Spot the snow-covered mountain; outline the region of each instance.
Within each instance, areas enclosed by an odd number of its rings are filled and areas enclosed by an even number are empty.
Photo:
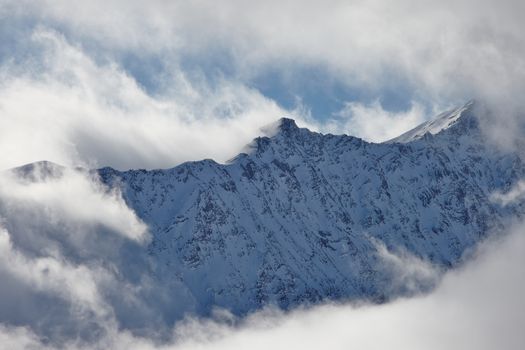
[[[151,241],[144,247],[129,245],[114,253],[108,245],[102,253],[78,251],[75,256],[78,261],[87,257],[99,261],[105,253],[114,256],[118,276],[133,285],[140,285],[137,290],[170,324],[187,313],[206,315],[215,307],[227,308],[238,316],[271,304],[284,308],[328,300],[367,299],[378,301],[431,286],[433,280],[420,276],[408,282],[401,278],[395,262],[383,253],[415,257],[439,269],[446,269],[457,265],[468,250],[489,234],[501,231],[509,219],[525,214],[524,202],[502,206],[491,199],[494,192],[504,193],[525,177],[525,165],[517,154],[503,152],[486,142],[479,128],[473,105],[469,103],[388,142],[380,144],[370,143],[351,136],[322,135],[297,126],[293,120],[285,118],[265,130],[269,136],[256,138],[239,155],[226,164],[219,164],[211,160],[188,162],[167,170],[131,170],[122,172],[108,167],[90,171],[110,188],[119,188],[126,202],[149,227]],[[18,176],[34,181],[50,176],[61,176],[62,167],[47,163],[17,168]],[[15,234],[18,227],[8,219],[5,224]],[[144,287],[140,274],[148,274],[148,286]],[[124,312],[121,322],[135,322]],[[119,301],[119,295],[109,295],[115,303]]]
[[[298,127],[293,120],[284,118],[278,122],[272,136],[257,138],[240,154],[227,164],[219,164],[210,159],[185,163],[168,170],[133,170],[122,172],[109,168],[97,170],[105,184],[121,187],[126,201],[149,226],[154,238],[148,248],[159,280],[175,280],[188,288],[183,294],[173,290],[173,295],[184,299],[189,310],[206,313],[214,306],[226,307],[239,315],[272,302],[284,308],[328,299],[365,298],[379,300],[408,291],[394,283],[388,266],[377,254],[378,244],[382,244],[391,252],[407,252],[444,269],[459,264],[463,253],[491,232],[501,230],[508,216],[523,215],[524,205],[501,207],[489,198],[494,191],[506,191],[525,175],[525,166],[517,155],[502,153],[486,143],[478,127],[478,122],[470,103],[462,107],[442,115],[387,143],[373,144],[351,136],[324,135]]]
[[[388,143],[393,143],[397,142],[402,143],[407,143],[418,139],[422,137],[427,133],[434,135],[454,125],[460,118],[464,112],[472,108],[475,101],[471,101],[463,106],[441,113],[432,120],[425,122],[413,129],[387,142]]]

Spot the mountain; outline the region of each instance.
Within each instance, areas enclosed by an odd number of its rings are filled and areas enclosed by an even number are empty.
[[[464,112],[468,113],[470,109],[472,109],[474,105],[474,101],[471,101],[463,106],[444,112],[440,114],[432,120],[425,122],[413,129],[387,142],[388,143],[392,143],[396,142],[403,143],[407,143],[421,138],[428,133],[434,135],[452,126],[459,121]]]
[[[119,189],[126,203],[148,226],[151,239],[145,246],[114,238],[97,226],[88,228],[96,234],[85,234],[80,242],[62,243],[52,226],[30,239],[25,235],[26,219],[16,221],[9,206],[0,204],[0,212],[6,210],[4,226],[13,234],[13,244],[30,244],[33,254],[42,254],[37,245],[46,237],[52,244],[51,252],[63,250],[72,262],[105,267],[135,293],[133,298],[123,299],[115,287],[105,294],[124,328],[148,327],[151,317],[129,317],[140,312],[160,318],[169,325],[188,314],[209,315],[215,307],[225,308],[239,316],[269,304],[285,309],[323,301],[368,299],[377,302],[431,288],[435,280],[424,274],[406,275],[410,264],[427,264],[441,271],[457,266],[472,247],[489,235],[501,233],[509,220],[525,214],[524,202],[503,206],[492,200],[494,192],[506,193],[525,176],[525,165],[517,154],[502,151],[487,142],[480,130],[473,103],[464,106],[443,114],[388,142],[376,144],[351,136],[322,134],[299,128],[293,120],[284,118],[266,128],[267,136],[255,138],[241,153],[224,165],[209,159],[181,164],[171,169],[119,171],[108,167],[90,171],[108,190]],[[65,169],[48,161],[15,169],[14,173],[26,182],[60,177]],[[63,237],[71,237],[67,230],[75,228],[56,221],[64,229]]]
[[[411,291],[405,286],[397,285],[391,270],[378,254],[378,245],[384,245],[390,252],[413,255],[443,270],[460,264],[463,254],[489,234],[501,230],[508,218],[523,215],[523,205],[502,207],[490,200],[493,191],[505,191],[525,175],[525,167],[518,155],[501,152],[485,142],[470,102],[387,143],[369,143],[353,136],[322,134],[299,128],[293,120],[284,118],[274,125],[272,137],[257,137],[243,152],[225,165],[209,159],[185,163],[167,170],[131,170],[122,172],[109,168],[98,169],[97,173],[105,184],[121,188],[126,201],[149,227],[153,237],[148,249],[160,281],[174,280],[187,287],[184,296],[188,310],[204,315],[215,306],[227,308],[236,314],[243,314],[271,303],[285,309],[302,304],[322,301],[363,298],[379,301]]]

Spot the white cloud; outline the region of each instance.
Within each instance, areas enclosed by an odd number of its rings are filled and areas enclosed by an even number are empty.
[[[409,110],[400,112],[391,112],[384,110],[379,101],[376,101],[368,106],[357,102],[352,102],[346,103],[345,107],[338,114],[339,119],[334,119],[326,128],[332,132],[343,131],[348,134],[352,135],[356,135],[368,141],[377,142],[381,142],[389,140],[406,132],[424,121],[425,110],[418,103],[413,103]]]
[[[288,348],[315,349],[346,349],[350,348],[369,349],[474,349],[478,350],[499,348],[520,350],[525,342],[522,326],[525,321],[522,296],[525,291],[525,280],[521,269],[525,261],[525,236],[521,225],[510,234],[482,245],[475,258],[458,270],[447,274],[439,287],[431,294],[382,305],[354,305],[332,304],[286,313],[276,310],[264,310],[249,317],[233,328],[226,322],[191,319],[175,328],[176,342],[158,343],[151,339],[134,336],[128,332],[109,327],[105,336],[92,343],[73,341],[68,348],[75,349],[102,348],[125,349],[171,349],[175,350],[198,349],[281,349]],[[0,338],[11,344],[33,344],[36,349],[45,348],[30,331],[22,328],[0,328]]]
[[[291,80],[311,67],[322,67],[327,80],[335,80],[356,89],[380,96],[386,91],[397,91],[404,102],[415,101],[407,111],[398,113],[383,110],[377,102],[349,101],[341,113],[351,117],[348,124],[337,124],[337,133],[349,132],[369,140],[381,140],[395,136],[426,117],[420,106],[440,106],[439,111],[472,98],[487,102],[493,111],[487,124],[504,125],[504,138],[498,128],[486,128],[496,142],[519,138],[515,126],[523,121],[521,112],[525,107],[518,93],[525,88],[525,44],[520,1],[423,1],[405,0],[393,2],[383,1],[267,1],[261,4],[231,0],[211,5],[205,2],[127,1],[95,1],[85,2],[55,1],[4,1],[2,15],[15,26],[39,25],[43,28],[59,28],[69,40],[52,31],[38,29],[29,46],[33,52],[40,46],[48,47],[43,55],[36,54],[20,69],[5,66],[0,95],[1,149],[5,155],[0,168],[45,158],[64,163],[77,162],[120,167],[168,167],[185,160],[213,157],[221,162],[233,156],[258,133],[258,128],[288,113],[258,92],[247,87],[253,78],[277,69]],[[143,58],[143,65],[164,65],[157,74],[159,95],[147,95],[120,63],[128,56]],[[226,61],[231,73],[214,85],[189,76],[180,63],[185,60],[191,62],[205,61],[211,71]],[[331,126],[318,121],[319,129],[324,130]],[[33,75],[19,75],[20,71],[33,71]]]
[[[189,306],[192,301],[184,286],[175,282],[167,286],[154,283],[151,267],[147,259],[147,245],[149,238],[147,227],[125,203],[120,193],[103,186],[95,176],[83,171],[66,169],[52,164],[40,163],[0,174],[0,303],[0,332],[14,332],[16,339],[33,332],[55,346],[61,341],[73,339],[83,342],[105,336],[120,327],[130,330],[161,333],[168,327],[163,317],[173,317],[179,303]],[[166,288],[173,288],[178,296],[173,300],[165,300]],[[31,335],[28,344],[39,338]],[[9,335],[0,333],[0,339]],[[16,328],[21,325],[28,328]]]
[[[524,307],[522,296],[525,291],[525,281],[522,271],[525,255],[525,237],[522,228],[518,226],[517,231],[503,241],[498,241],[482,247],[478,257],[459,270],[446,275],[440,287],[430,295],[377,306],[359,306],[329,305],[283,315],[279,313],[257,315],[239,329],[203,327],[201,336],[208,339],[214,330],[225,337],[211,342],[191,341],[175,349],[279,349],[290,348],[313,349],[325,348],[330,349],[444,349],[521,349],[525,341],[525,337],[521,328],[525,318],[521,311]],[[190,334],[196,331],[193,325]]]
[[[125,203],[117,189],[109,191],[102,186],[94,176],[78,171],[63,168],[56,176],[49,176],[32,181],[20,177],[16,174],[5,172],[0,175],[0,205],[4,210],[4,215],[15,219],[28,220],[38,217],[35,213],[41,213],[45,221],[49,223],[58,223],[75,231],[79,231],[78,225],[90,226],[94,228],[101,226],[115,231],[127,238],[141,242],[148,238],[147,227]],[[37,174],[43,172],[42,167],[46,167],[45,163],[36,163],[33,170]]]
[[[39,341],[38,337],[33,334],[30,330],[22,327],[6,327],[0,324],[0,342],[5,348],[10,349],[18,350],[27,349],[37,349],[42,350],[51,348],[44,345]]]
[[[236,60],[235,65],[250,70],[272,62],[288,64],[314,63],[329,67],[333,72],[351,80],[349,84],[365,84],[380,86],[387,84],[392,75],[405,76],[426,89],[438,88],[442,94],[453,89],[455,94],[467,87],[474,89],[479,83],[486,89],[491,85],[494,92],[523,73],[523,39],[520,34],[523,26],[519,13],[524,4],[514,0],[500,1],[496,4],[491,0],[435,1],[402,0],[394,3],[382,0],[363,1],[267,1],[263,4],[233,0],[221,2],[220,6],[201,2],[165,1],[159,0],[146,3],[139,1],[92,1],[88,3],[74,3],[56,0],[43,2],[30,1],[16,2],[6,1],[9,12],[22,17],[32,15],[35,21],[58,23],[79,38],[91,38],[104,45],[134,51],[139,55],[141,50],[175,54],[202,54],[216,46],[230,48]],[[495,78],[489,82],[486,77]]]
[[[525,180],[521,180],[516,183],[509,191],[505,193],[497,192],[493,193],[491,197],[494,201],[498,202],[504,206],[511,204],[519,200],[522,200],[525,196]]]
[[[188,80],[182,71],[175,71],[169,93],[162,97],[151,97],[129,76],[114,64],[98,64],[91,59],[78,47],[70,45],[61,35],[51,31],[40,29],[31,38],[44,49],[45,64],[38,73],[30,69],[30,62],[24,63],[28,73],[12,74],[18,70],[8,67],[4,69],[0,86],[0,149],[5,155],[0,162],[0,169],[44,159],[67,165],[103,166],[110,165],[118,168],[171,167],[183,161],[205,158],[213,158],[224,161],[237,154],[239,150],[255,136],[261,126],[282,116],[286,113],[274,103],[256,92],[236,83],[224,80],[214,89]]]
[[[329,305],[283,315],[259,315],[238,330],[220,329],[225,338],[209,342],[190,341],[179,349],[237,349],[249,347],[253,349],[288,348],[315,349],[321,348],[334,349],[463,349],[521,349],[525,341],[525,337],[521,328],[525,318],[522,312],[524,306],[522,296],[525,291],[525,282],[522,269],[525,258],[525,236],[520,225],[511,235],[482,246],[476,258],[459,270],[447,274],[442,283],[434,292],[426,296],[402,300],[379,306],[359,306]],[[201,332],[208,335],[213,328],[202,327]]]
[[[388,276],[392,276],[392,281],[385,283],[385,288],[391,289],[393,293],[386,293],[386,295],[408,295],[420,293],[423,291],[430,290],[438,284],[443,272],[437,267],[428,262],[413,255],[404,249],[400,248],[395,252],[389,250],[384,243],[376,239],[372,239],[373,244],[377,250],[377,254],[381,262],[379,270],[386,271]]]
[[[29,258],[13,248],[9,233],[4,229],[0,227],[0,255],[1,269],[5,270],[18,278],[28,285],[28,287],[34,290],[40,290],[64,297],[80,307],[80,308],[102,313],[104,308],[98,292],[97,284],[95,276],[99,279],[104,278],[104,271],[100,269],[95,269],[91,270],[85,266],[73,266],[63,259],[58,259],[53,257],[33,258]]]

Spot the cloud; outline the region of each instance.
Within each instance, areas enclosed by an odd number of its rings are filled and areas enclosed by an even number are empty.
[[[443,272],[437,267],[428,262],[413,255],[404,249],[399,248],[394,252],[389,250],[384,243],[376,239],[372,239],[372,242],[377,251],[377,255],[379,259],[379,264],[378,271],[385,271],[387,276],[391,279],[384,287],[387,291],[386,295],[410,295],[419,294],[423,291],[429,291],[438,284]],[[391,294],[387,292],[390,289]]]
[[[354,1],[303,2],[299,1],[268,1],[263,4],[247,3],[234,0],[221,2],[221,6],[214,6],[204,3],[168,2],[159,0],[145,4],[139,1],[93,1],[88,4],[75,4],[65,1],[38,2],[34,1],[15,2],[7,1],[6,12],[23,17],[31,17],[33,21],[58,25],[71,35],[85,41],[91,39],[104,47],[144,54],[148,52],[160,53],[178,58],[182,56],[206,56],[206,52],[217,47],[227,51],[234,60],[233,65],[240,74],[255,74],[266,66],[280,64],[284,66],[308,64],[326,66],[334,74],[352,84],[380,88],[390,84],[393,77],[399,77],[413,84],[412,89],[424,88],[423,94],[439,93],[447,96],[472,93],[479,86],[494,93],[503,88],[507,92],[507,83],[518,81],[523,73],[523,39],[520,34],[523,24],[518,14],[523,5],[520,1],[510,0],[495,3],[489,0],[477,1],[470,0],[441,2],[405,0],[394,3],[378,0],[364,2]]]
[[[221,328],[216,332],[223,336],[219,340],[203,341],[198,336],[176,349],[232,349],[249,347],[254,349],[287,348],[316,349],[320,348],[339,349],[357,348],[362,349],[492,349],[497,348],[520,349],[525,341],[521,326],[524,320],[522,295],[525,290],[525,281],[522,271],[525,254],[525,235],[520,224],[507,236],[486,243],[479,248],[475,258],[460,269],[447,274],[438,288],[429,295],[399,300],[389,304],[372,306],[328,305],[306,310],[296,311],[285,315],[279,313],[259,314],[239,329]],[[213,332],[213,328],[203,326],[200,330],[202,338]],[[198,328],[192,325],[189,335]]]
[[[35,216],[28,213],[36,210],[41,212],[48,222],[53,223],[61,221],[62,225],[72,228],[82,225],[96,228],[100,226],[113,230],[127,238],[141,242],[148,239],[147,227],[125,203],[117,189],[111,190],[105,189],[94,176],[84,172],[63,168],[47,163],[37,163],[31,166],[32,178],[28,179],[19,176],[19,173],[5,172],[0,175],[0,205],[4,210],[4,215],[14,219],[28,215],[24,218]]]
[[[202,319],[188,319],[174,329],[175,340],[157,343],[154,339],[134,335],[124,330],[109,327],[104,336],[88,343],[76,340],[71,341],[63,348],[74,349],[109,348],[118,349],[234,349],[249,348],[253,349],[286,348],[317,349],[321,347],[332,349],[364,348],[369,349],[492,349],[496,348],[521,349],[525,340],[522,330],[524,320],[522,295],[525,291],[525,281],[522,271],[525,255],[525,237],[521,224],[508,235],[493,239],[480,247],[475,257],[458,270],[447,273],[439,287],[430,294],[381,305],[356,305],[332,304],[288,312],[270,309],[256,313],[243,320],[236,320],[219,315],[218,320]],[[4,327],[0,328],[0,340],[16,345],[30,344],[37,349],[46,347],[29,329],[21,327]]]
[[[492,194],[491,199],[499,203],[504,206],[508,205],[523,199],[525,196],[525,180],[518,181],[507,193],[496,192]]]
[[[384,110],[378,100],[369,105],[355,102],[346,103],[344,108],[337,113],[338,119],[334,119],[327,129],[333,132],[342,131],[351,135],[358,135],[365,140],[375,142],[381,142],[389,140],[404,133],[424,121],[424,108],[418,104],[414,103],[409,110],[400,112],[391,112]]]
[[[42,350],[51,348],[46,346],[39,341],[38,337],[34,335],[31,331],[25,328],[21,327],[11,328],[13,327],[6,327],[0,324],[0,343],[7,348],[12,349],[38,349]]]
[[[120,193],[101,184],[96,176],[83,170],[72,170],[48,163],[39,163],[0,174],[0,278],[2,282],[0,289],[0,323],[11,328],[26,327],[17,334],[35,333],[34,338],[57,347],[62,341],[76,339],[80,342],[92,341],[122,327],[131,332],[146,332],[158,335],[169,331],[169,320],[181,317],[181,303],[186,306],[184,310],[191,310],[192,297],[183,284],[176,281],[161,284],[155,278],[146,248],[149,238],[147,227],[125,203]],[[172,300],[166,298],[168,290],[175,290],[177,297]]]
[[[261,126],[285,114],[284,110],[255,91],[230,81],[222,81],[214,88],[188,80],[182,71],[176,71],[170,86],[170,92],[161,97],[151,96],[138,86],[135,80],[113,63],[99,64],[84,54],[81,48],[72,45],[61,35],[54,31],[39,29],[32,34],[31,40],[41,48],[45,63],[36,72],[30,67],[31,61],[21,63],[23,73],[15,74],[20,68],[5,68],[2,73],[3,82],[0,86],[0,148],[5,155],[0,162],[0,169],[44,159],[67,165],[99,166],[110,165],[121,169],[138,168],[171,167],[183,161],[212,157],[222,162],[233,156],[256,135]]]
[[[199,2],[92,1],[88,3],[74,3],[66,1],[4,1],[0,14],[10,30],[3,40],[22,42],[3,52],[0,104],[1,149],[6,155],[0,165],[5,168],[36,160],[47,159],[66,164],[110,165],[119,168],[139,168],[170,167],[181,161],[212,157],[222,162],[233,156],[258,133],[258,128],[285,115],[291,115],[322,131],[332,128],[374,141],[393,137],[432,115],[473,98],[486,102],[491,108],[486,125],[502,125],[485,129],[494,142],[519,139],[516,126],[523,124],[523,102],[518,93],[525,88],[525,40],[521,34],[524,28],[519,14],[523,4],[518,1],[424,1],[330,1],[326,2],[268,1],[262,4],[223,0],[220,6]],[[331,93],[330,84],[344,86],[348,92],[334,97],[336,109],[346,122],[333,123],[335,115],[313,116],[313,121],[298,108],[287,111],[261,93],[260,78],[269,76],[284,81],[283,92],[288,90],[307,106],[315,104],[318,96]],[[317,87],[308,93],[297,86],[311,79]]]
[[[43,290],[65,298],[82,307],[86,306],[87,309],[99,312],[103,309],[94,276],[103,277],[103,271],[91,270],[84,266],[73,266],[62,259],[58,259],[53,257],[33,258],[35,259],[28,258],[13,248],[9,233],[4,229],[0,229],[0,250],[1,256],[0,260],[2,269],[15,276],[23,282],[27,283],[29,288],[36,290]]]
[[[477,258],[460,270],[447,275],[438,289],[430,295],[377,306],[330,305],[284,314],[277,312],[261,313],[246,321],[240,329],[202,324],[201,334],[195,336],[196,326],[189,327],[188,333],[193,339],[179,345],[176,349],[233,349],[249,347],[255,349],[286,348],[317,349],[321,347],[331,349],[346,349],[350,348],[383,349],[387,348],[400,349],[492,349],[496,348],[521,349],[525,340],[521,327],[524,321],[522,296],[525,289],[522,267],[524,262],[525,240],[522,229],[518,226],[517,231],[503,241],[494,242],[481,248]],[[217,340],[209,335],[215,332],[221,336]]]

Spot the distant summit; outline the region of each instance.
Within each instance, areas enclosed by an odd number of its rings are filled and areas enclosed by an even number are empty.
[[[466,114],[472,111],[475,103],[474,101],[470,101],[462,106],[442,113],[432,120],[423,123],[411,130],[393,139],[385,142],[388,143],[407,143],[421,138],[426,134],[435,135],[453,126]]]
[[[62,176],[65,167],[55,163],[48,161],[39,161],[37,162],[31,163],[12,169],[15,174],[20,177],[32,181],[40,181],[52,178],[56,178]]]
[[[282,134],[289,135],[295,131],[299,130],[299,128],[294,120],[290,118],[284,117],[278,120],[263,127],[261,129],[264,135],[268,137],[272,137],[278,134]]]

